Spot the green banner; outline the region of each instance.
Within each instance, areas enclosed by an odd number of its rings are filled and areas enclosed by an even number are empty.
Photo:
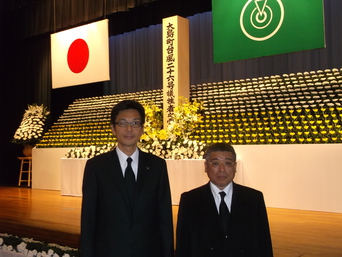
[[[324,26],[323,0],[212,0],[213,29],[214,47],[214,62],[217,63],[288,53],[325,47]]]

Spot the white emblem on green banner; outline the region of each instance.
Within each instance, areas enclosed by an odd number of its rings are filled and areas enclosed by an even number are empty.
[[[213,12],[214,54],[214,62],[217,63],[279,54],[325,47],[324,30],[323,0],[212,0]]]

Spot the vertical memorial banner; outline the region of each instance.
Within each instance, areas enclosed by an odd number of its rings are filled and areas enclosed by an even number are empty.
[[[52,88],[57,88],[83,84],[109,80],[109,50],[108,27],[108,19],[56,33],[51,35],[51,53],[52,75]]]
[[[163,112],[164,128],[166,128],[169,123],[173,118],[174,109],[178,104],[179,97],[182,96],[189,99],[190,83],[190,71],[189,34],[189,23],[188,19],[178,16],[173,16],[168,18],[163,19],[163,36],[162,34],[163,42]]]
[[[212,0],[213,27],[214,49],[214,62],[218,63],[259,57],[313,49],[325,47],[323,0]]]

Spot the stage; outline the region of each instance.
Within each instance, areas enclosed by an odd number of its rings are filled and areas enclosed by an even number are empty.
[[[65,196],[61,196],[59,191],[35,189],[20,187],[0,187],[0,233],[6,233],[23,237],[28,237],[47,242],[51,242],[76,248],[79,248],[81,197]],[[274,208],[267,208],[268,212],[275,257],[297,257],[301,256],[310,257],[340,257],[342,254],[342,214],[335,213],[308,211]],[[173,206],[174,224],[175,228],[177,219],[178,206]]]
[[[342,179],[342,161],[340,157],[342,150],[342,144],[303,144],[299,145],[238,145],[234,146],[237,153],[238,163],[238,170],[235,178],[236,182],[256,189],[263,192],[267,207],[286,209],[298,209],[312,211],[342,213],[342,202],[340,198],[342,191],[341,183]],[[34,148],[32,152],[32,188],[36,189],[53,190],[61,191],[62,185],[62,174],[66,176],[64,182],[70,183],[73,189],[78,189],[75,193],[80,194],[81,180],[83,173],[84,160],[76,159],[63,159],[68,148]],[[178,205],[181,193],[207,183],[208,179],[204,171],[203,160],[167,160],[173,204]],[[62,169],[63,162],[73,163],[81,167],[70,170],[70,165],[68,169]]]

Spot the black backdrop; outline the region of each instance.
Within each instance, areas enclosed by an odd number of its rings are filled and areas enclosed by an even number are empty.
[[[51,125],[71,102],[78,98],[107,94],[137,91],[157,88],[161,88],[161,74],[157,71],[161,64],[160,51],[139,58],[149,58],[143,62],[153,63],[154,67],[141,72],[134,72],[134,74],[143,74],[143,78],[136,78],[137,83],[128,87],[124,76],[131,76],[131,69],[139,69],[134,61],[129,65],[130,70],[123,69],[119,59],[111,56],[111,68],[116,67],[117,72],[124,75],[119,82],[113,78],[110,82],[97,83],[51,90],[50,40],[50,33],[107,17],[110,21],[110,31],[111,41],[122,43],[132,37],[147,39],[141,43],[130,46],[140,50],[150,44],[152,36],[156,52],[161,47],[158,41],[158,36],[161,32],[160,24],[163,18],[176,15],[190,18],[191,43],[191,84],[264,76],[294,72],[338,67],[342,67],[342,18],[340,14],[342,10],[342,0],[324,0],[325,14],[326,38],[327,45],[326,49],[321,49],[221,64],[212,64],[211,19],[211,0],[106,0],[102,1],[94,0],[77,0],[73,1],[65,0],[15,0],[0,2],[0,103],[1,111],[0,143],[2,150],[0,156],[0,184],[13,185],[17,183],[19,168],[19,161],[15,158],[21,155],[22,147],[9,143],[21,120],[24,111],[29,103],[46,104],[52,112],[47,122],[47,126]],[[151,25],[157,25],[152,29],[141,29]],[[125,60],[125,55],[120,57]],[[133,33],[127,32],[138,30]]]

